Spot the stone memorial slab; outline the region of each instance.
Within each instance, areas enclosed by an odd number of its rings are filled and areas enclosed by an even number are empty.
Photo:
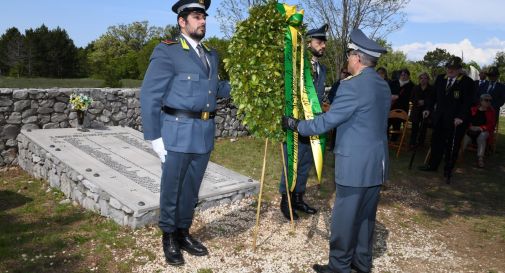
[[[108,127],[102,130],[91,129],[85,133],[74,128],[35,130],[22,130],[18,139],[20,150],[18,159],[20,166],[37,177],[46,178],[53,187],[58,187],[70,198],[87,208],[112,218],[120,224],[138,227],[148,223],[156,222],[159,214],[159,200],[161,169],[161,163],[148,141],[144,141],[142,133],[127,127]],[[260,184],[250,178],[216,164],[209,162],[199,194],[199,206],[204,209],[215,205],[227,203],[256,193]]]

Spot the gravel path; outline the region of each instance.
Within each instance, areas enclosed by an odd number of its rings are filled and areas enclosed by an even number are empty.
[[[252,237],[255,220],[255,209],[254,200],[248,199],[234,204],[213,208],[197,213],[192,230],[195,237],[202,239],[209,249],[210,255],[206,257],[194,257],[185,253],[186,265],[178,268],[166,265],[161,246],[161,239],[155,228],[136,231],[137,244],[130,254],[116,259],[125,259],[133,255],[133,251],[150,252],[156,256],[149,260],[147,256],[138,258],[140,266],[131,270],[135,272],[197,272],[208,273],[225,272],[284,273],[313,272],[311,266],[315,263],[323,263],[327,262],[329,228],[330,206],[323,208],[314,216],[304,216],[296,224],[296,231],[292,233],[288,222],[281,218],[277,202],[268,203],[262,208],[261,229],[258,239],[258,248],[256,252],[252,252]],[[407,225],[394,222],[398,217],[397,209],[379,207],[376,231],[376,243],[374,249],[374,272],[472,272],[468,266],[476,261],[466,257],[458,257],[455,251],[448,249],[442,238],[433,232],[412,222]],[[402,209],[402,213],[408,213],[409,208]]]

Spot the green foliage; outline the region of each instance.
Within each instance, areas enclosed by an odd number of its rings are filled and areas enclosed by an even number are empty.
[[[162,40],[175,33],[177,29],[173,26],[168,26],[165,28],[149,27],[147,20],[126,25],[121,25],[109,27],[108,32],[93,42],[92,50],[88,57],[91,72],[96,77],[104,79],[107,86],[114,87],[120,86],[120,79],[128,78],[133,79],[142,79],[149,62],[149,58],[154,47]]]
[[[229,57],[224,60],[226,69],[229,73],[233,99],[238,108],[238,114],[242,117],[242,121],[253,135],[263,138],[268,138],[275,141],[281,141],[285,138],[281,125],[281,118],[283,114],[284,90],[283,69],[284,57],[283,48],[284,18],[276,9],[276,1],[271,1],[266,4],[251,8],[249,18],[237,24],[237,30],[228,47]]]
[[[228,40],[215,37],[211,37],[207,39],[206,39],[205,43],[211,48],[215,49],[217,52],[220,59],[221,60],[227,59],[230,55],[228,51],[228,47],[230,43],[230,41]],[[218,70],[219,78],[223,80],[229,80],[229,76],[225,68],[224,63],[225,62],[220,62],[219,65]]]
[[[393,51],[390,47],[387,53],[381,56],[378,63],[377,67],[385,67],[390,75],[394,72],[405,68],[409,70],[411,74],[411,79],[414,83],[418,83],[418,77],[421,73],[425,72],[429,72],[429,69],[421,62],[414,62],[407,60],[406,56],[403,52],[399,51]]]
[[[500,80],[501,82],[505,82],[505,51],[499,51],[501,52],[497,52],[496,55],[495,60],[493,65],[498,67],[500,74]]]
[[[435,50],[427,52],[424,57],[423,60],[423,64],[430,69],[432,77],[435,77],[436,75],[444,73],[444,67],[445,65],[454,55],[451,54],[444,49],[436,48]]]

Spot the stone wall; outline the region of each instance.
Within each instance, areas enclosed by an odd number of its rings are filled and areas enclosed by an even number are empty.
[[[61,88],[53,89],[8,89],[2,88],[0,92],[0,166],[16,163],[17,149],[17,143],[16,138],[21,129],[42,129],[76,127],[77,121],[77,116],[68,103],[69,97],[72,93],[90,95],[94,101],[86,114],[84,125],[93,128],[99,128],[105,126],[127,126],[142,131],[140,112],[139,89],[65,89]],[[216,125],[216,137],[233,137],[247,135],[247,131],[236,117],[237,109],[226,100],[219,100],[215,119]]]

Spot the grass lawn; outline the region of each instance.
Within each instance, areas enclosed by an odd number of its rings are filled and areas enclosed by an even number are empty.
[[[0,76],[0,88],[52,88],[56,87],[67,88],[95,88],[104,87],[104,81],[100,79],[83,78],[73,79],[65,79],[43,78],[26,78],[4,77]],[[124,79],[121,82],[123,87],[128,88],[140,87],[142,80]]]
[[[111,221],[72,205],[59,203],[65,199],[61,192],[48,188],[47,182],[35,179],[15,167],[0,170],[0,272],[130,272],[132,267],[152,260],[156,250],[134,249],[133,254],[125,255],[125,249],[133,248],[136,236],[159,236],[157,228],[153,226],[135,231],[120,227]],[[492,272],[499,272],[505,268],[503,257],[505,246],[505,170],[505,133],[503,129],[498,138],[497,152],[487,157],[485,169],[475,167],[475,152],[468,151],[458,163],[451,185],[446,185],[441,173],[424,173],[416,170],[415,166],[420,165],[427,150],[419,150],[413,170],[407,170],[410,152],[404,152],[396,159],[391,151],[390,183],[383,192],[380,207],[392,211],[392,215],[379,219],[388,229],[395,225],[406,227],[413,225],[421,226],[440,237],[449,248],[462,256],[475,257]],[[235,140],[225,139],[216,140],[216,149],[212,154],[212,161],[259,180],[261,175],[264,141],[244,136]],[[333,168],[334,161],[331,152],[327,152],[322,184],[318,186],[314,173],[310,176],[308,194],[318,207],[331,203],[334,195]],[[269,143],[264,195],[265,201],[278,201],[278,184],[281,170],[280,145]],[[502,117],[501,128],[505,129],[505,123]]]

